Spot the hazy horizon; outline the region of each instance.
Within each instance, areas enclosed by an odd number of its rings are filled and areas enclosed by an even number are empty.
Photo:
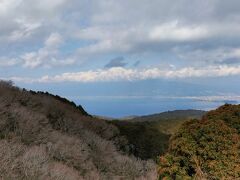
[[[98,83],[96,87],[95,83],[90,84],[68,83],[63,89],[62,84],[50,84],[46,87],[42,85],[28,84],[21,84],[20,87],[39,91],[46,91],[56,95],[62,96],[74,102],[79,105],[82,105],[87,112],[91,114],[116,118],[135,115],[139,116],[160,113],[165,111],[193,109],[200,110],[209,110],[214,109],[226,103],[230,103],[235,104],[240,103],[240,97],[238,94],[238,89],[232,90],[228,86],[224,87],[220,85],[218,88],[215,83],[214,86],[207,86],[189,83],[183,83],[155,80],[144,82],[124,82]],[[95,87],[99,90],[95,93]],[[147,82],[147,86],[143,85]],[[158,89],[158,91],[152,91]]]

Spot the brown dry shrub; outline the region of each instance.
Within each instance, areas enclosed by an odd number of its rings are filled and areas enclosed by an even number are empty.
[[[87,115],[72,104],[64,100],[64,102],[59,98],[47,94],[30,92],[13,87],[10,83],[6,83],[0,82],[0,178],[5,179],[82,179],[81,178],[90,180],[94,179],[155,179],[156,175],[155,167],[155,163],[138,160],[134,157],[130,157],[121,153],[115,144],[127,141],[122,141],[117,128],[103,120],[93,118]]]

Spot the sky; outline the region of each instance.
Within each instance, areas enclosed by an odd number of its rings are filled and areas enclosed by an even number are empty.
[[[134,114],[145,114],[159,112],[169,109],[194,108],[199,108],[203,109],[212,108],[227,101],[238,102],[240,97],[240,0],[210,0],[206,1],[192,0],[123,0],[119,1],[111,0],[0,0],[0,79],[13,81],[16,85],[30,89],[46,91],[66,97],[84,106],[89,113],[112,116],[122,116]],[[164,108],[165,101],[160,98],[171,98],[177,101],[184,99],[199,104],[185,103],[174,105],[174,101]],[[217,104],[209,104],[217,101]],[[206,103],[203,107],[202,102]]]

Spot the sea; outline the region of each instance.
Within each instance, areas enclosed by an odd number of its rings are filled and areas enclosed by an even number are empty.
[[[186,110],[190,109],[203,110],[208,111],[216,108],[227,103],[230,104],[239,104],[239,101],[231,100],[215,100],[212,98],[208,98],[184,97],[112,97],[101,96],[97,97],[69,98],[77,104],[82,105],[85,110],[90,114],[95,115],[116,118],[120,118],[130,116],[139,116],[159,113],[167,111],[178,110]]]

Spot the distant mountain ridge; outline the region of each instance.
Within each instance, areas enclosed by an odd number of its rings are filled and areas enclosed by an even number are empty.
[[[184,119],[185,118],[189,119],[193,118],[200,119],[203,115],[207,113],[207,111],[191,109],[187,109],[189,110],[179,110],[167,111],[159,113],[152,114],[140,116],[141,115],[131,115],[118,118],[116,118],[105,116],[94,115],[94,117],[101,119],[112,120],[131,121],[139,122],[142,121],[142,122],[147,121],[154,121],[171,119],[177,119],[181,118]]]
[[[203,115],[207,113],[206,111],[200,110],[188,109],[190,110],[180,110],[168,111],[156,114],[142,116],[136,117],[131,118],[126,120],[138,122],[151,121],[165,120],[170,119],[200,119]]]

